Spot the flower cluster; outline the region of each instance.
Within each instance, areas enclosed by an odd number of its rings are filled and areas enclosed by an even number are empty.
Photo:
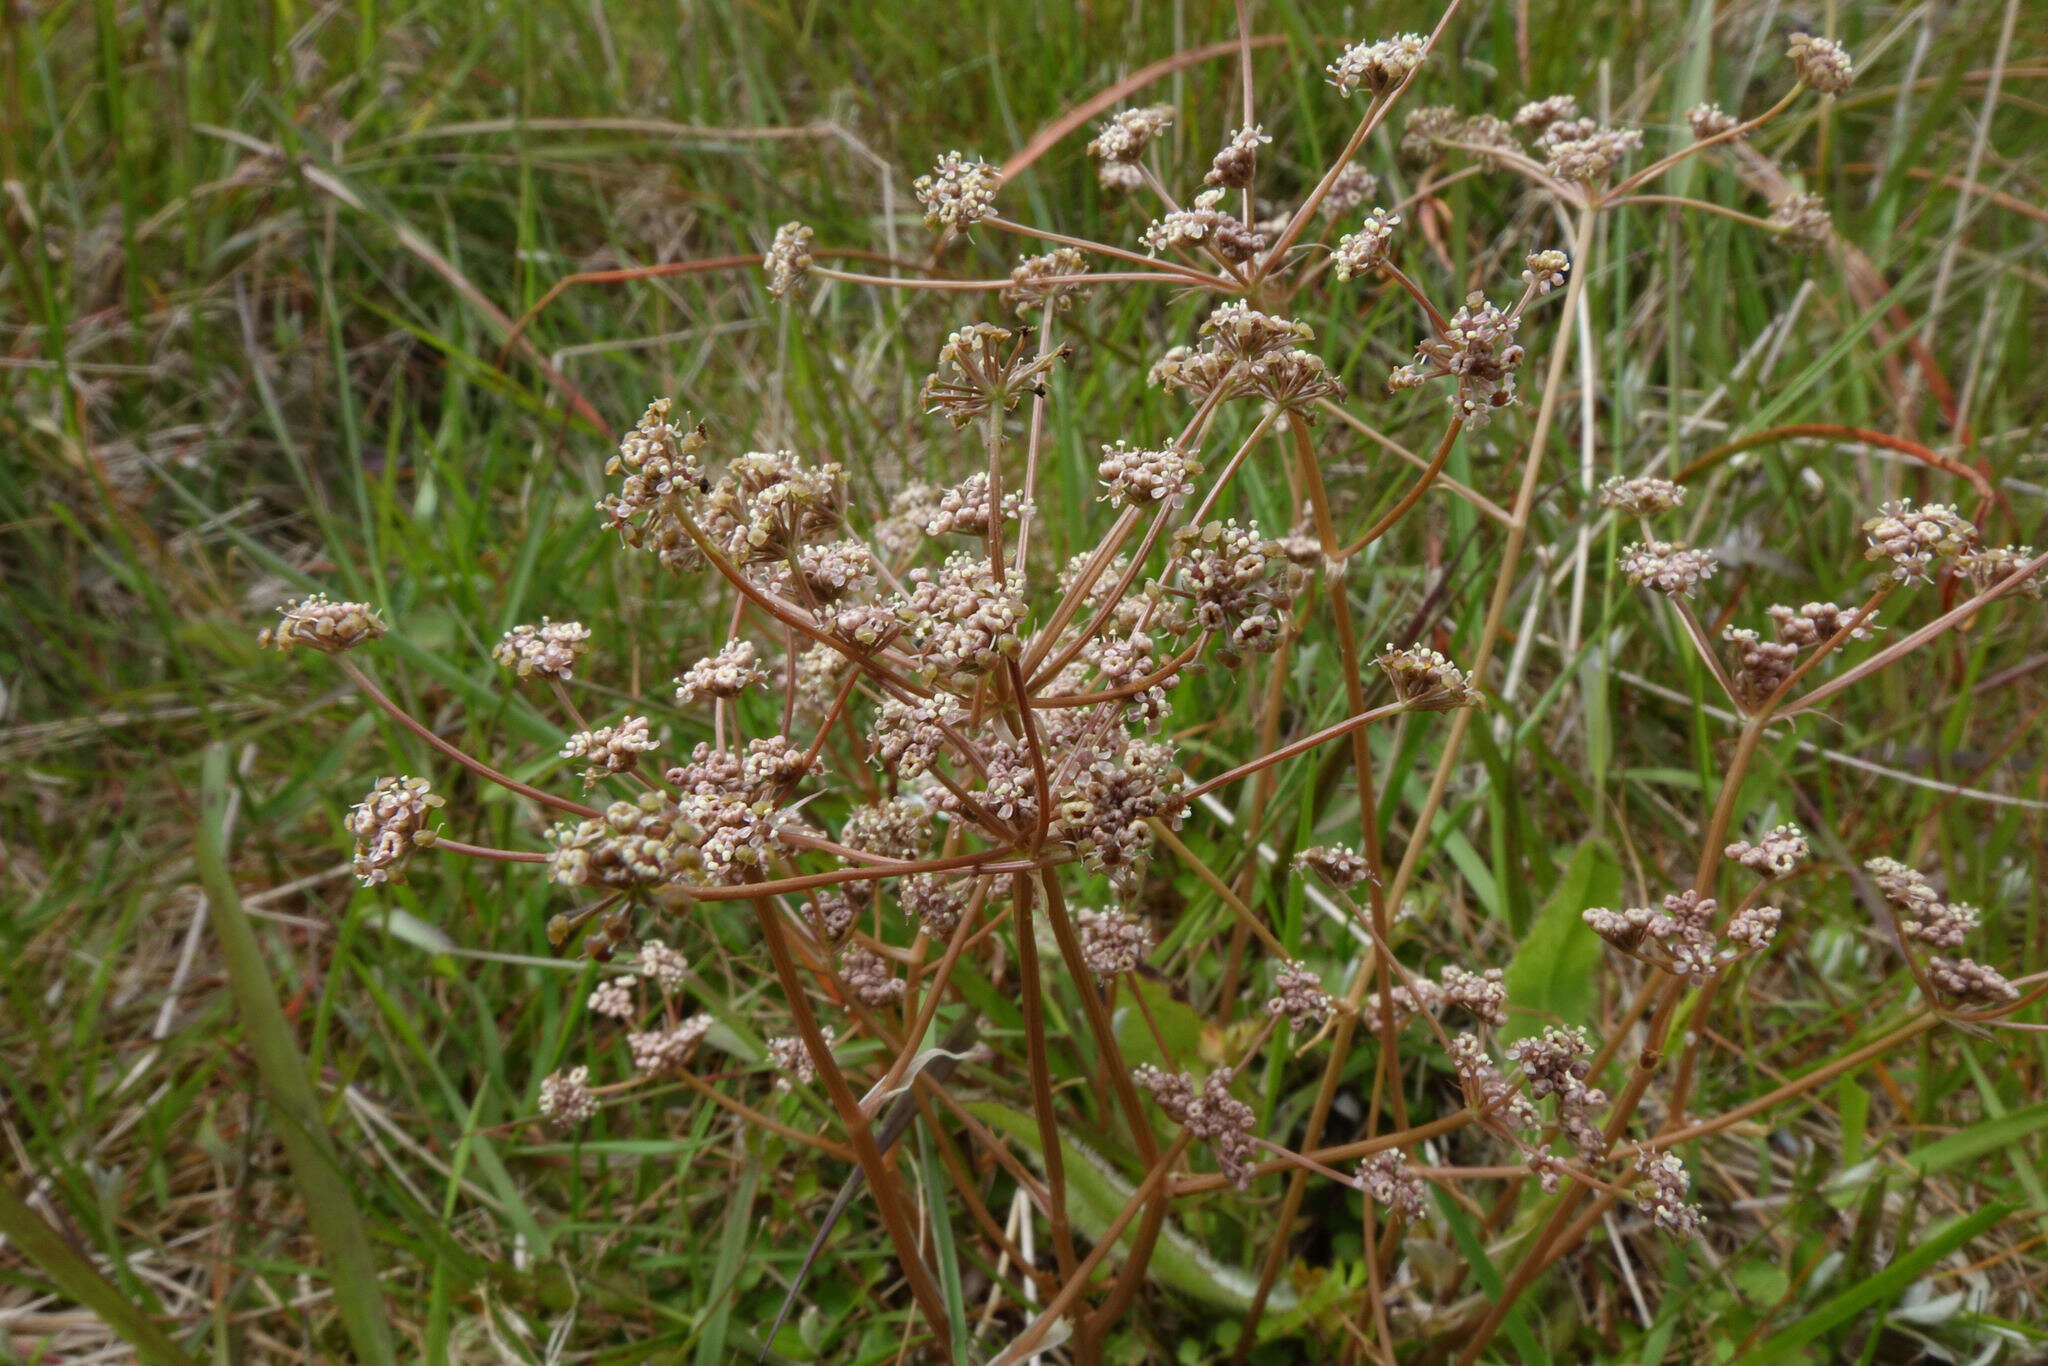
[[[1662,908],[1634,907],[1619,912],[1597,907],[1581,912],[1584,923],[1617,950],[1700,985],[1710,973],[1742,956],[1766,948],[1775,935],[1779,914],[1774,906],[1746,906],[1731,917],[1724,933],[1740,948],[1724,948],[1714,926],[1719,904],[1691,889],[1664,897]]]
[[[1403,650],[1389,644],[1384,652],[1373,661],[1386,675],[1398,700],[1414,710],[1444,711],[1483,704],[1483,696],[1457,666],[1436,650],[1417,645]]]
[[[1854,83],[1854,64],[1848,52],[1833,40],[1797,32],[1789,40],[1787,55],[1801,81],[1819,94],[1835,94],[1847,90]]]
[[[1075,917],[1083,960],[1094,974],[1105,980],[1132,971],[1152,952],[1154,938],[1139,918],[1117,908],[1103,909],[1082,909]]]
[[[1190,207],[1172,210],[1150,224],[1142,237],[1150,255],[1166,251],[1193,252],[1206,248],[1231,265],[1241,265],[1253,259],[1266,245],[1265,235],[1220,207],[1225,190],[1216,187],[1199,193]]]
[[[583,772],[584,786],[589,788],[606,775],[629,771],[637,765],[639,755],[651,752],[658,747],[658,741],[651,735],[649,718],[629,715],[621,718],[619,723],[571,734],[559,750],[561,757],[584,759],[588,762]]]
[[[1651,540],[1626,546],[1618,565],[1631,584],[1673,597],[1689,597],[1702,582],[1713,577],[1719,565],[1712,550],[1689,548],[1679,543]]]
[[[1457,384],[1450,402],[1454,415],[1470,427],[1482,427],[1495,411],[1516,402],[1515,374],[1525,358],[1525,351],[1514,339],[1519,326],[1521,305],[1505,311],[1474,290],[1438,334],[1416,344],[1417,361],[1394,370],[1388,383],[1396,390],[1412,388],[1438,377],[1454,377]]]
[[[1405,80],[1423,63],[1428,51],[1427,40],[1419,33],[1406,33],[1384,40],[1359,42],[1349,47],[1326,68],[1329,82],[1341,95],[1349,96],[1361,88],[1375,96],[1383,95]]]
[[[1638,1153],[1634,1168],[1642,1180],[1642,1187],[1635,1200],[1657,1227],[1677,1237],[1696,1238],[1705,1227],[1704,1215],[1699,1207],[1686,1201],[1690,1185],[1690,1176],[1681,1160],[1668,1151],[1655,1152],[1645,1149]]]
[[[996,167],[952,150],[941,156],[930,174],[920,177],[913,183],[913,191],[925,209],[927,222],[953,232],[964,232],[993,212],[995,196],[1002,182]]]
[[[765,683],[770,675],[758,665],[754,644],[745,640],[735,640],[728,643],[715,654],[698,660],[676,679],[675,700],[678,706],[688,706],[706,699],[732,699],[742,694],[747,688]]]
[[[1395,228],[1401,224],[1400,215],[1376,208],[1366,216],[1358,230],[1342,237],[1334,251],[1335,273],[1340,280],[1348,280],[1386,263]]]
[[[1426,1211],[1426,1185],[1422,1177],[1409,1167],[1398,1150],[1388,1149],[1361,1159],[1357,1174],[1358,1188],[1377,1204],[1400,1211],[1411,1221],[1423,1219]]]
[[[1599,491],[1599,506],[1618,510],[1637,517],[1647,517],[1675,509],[1683,504],[1686,492],[1684,487],[1666,479],[1646,475],[1629,478],[1615,477],[1604,482]]]
[[[1256,124],[1234,130],[1212,161],[1211,167],[1204,177],[1204,184],[1229,189],[1247,189],[1252,183],[1256,168],[1257,147],[1272,141],[1261,127]]]
[[[1809,855],[1810,847],[1804,833],[1797,825],[1786,823],[1772,827],[1755,841],[1737,841],[1726,846],[1724,854],[1728,859],[1764,878],[1781,878],[1791,875]]]
[[[1956,558],[1977,546],[1976,528],[1949,505],[1935,503],[1916,505],[1907,499],[1883,503],[1878,514],[1865,522],[1862,528],[1868,540],[1867,559],[1891,559],[1894,577],[1902,582],[1931,579],[1936,565]]]
[[[926,381],[919,396],[929,412],[943,413],[956,428],[965,426],[984,413],[1010,413],[1026,393],[1042,392],[1043,379],[1068,352],[1063,346],[1045,354],[1030,353],[1028,338],[1014,338],[1009,329],[978,322],[953,332],[940,351],[938,368]]]
[[[1251,1107],[1230,1095],[1228,1088],[1234,1074],[1228,1067],[1213,1070],[1198,1087],[1190,1072],[1169,1073],[1147,1064],[1133,1070],[1132,1081],[1149,1093],[1162,1110],[1196,1137],[1209,1143],[1226,1177],[1241,1190],[1249,1188],[1252,1173],[1250,1163],[1256,1150],[1251,1134],[1257,1118]]]
[[[1336,846],[1316,846],[1300,850],[1295,859],[1297,865],[1315,873],[1339,889],[1355,886],[1367,880],[1371,875],[1371,865],[1363,855],[1353,850]]]
[[[1796,609],[1785,605],[1773,605],[1766,610],[1773,624],[1775,638],[1767,640],[1750,628],[1725,627],[1722,637],[1734,647],[1731,678],[1738,702],[1753,709],[1775,694],[1794,674],[1804,653],[1846,631],[1845,639],[1867,639],[1877,630],[1874,612],[1857,613],[1830,602],[1806,604]]]
[[[1266,1011],[1273,1016],[1285,1016],[1292,1027],[1298,1030],[1310,1024],[1328,1017],[1335,1008],[1335,1000],[1322,985],[1320,979],[1307,965],[1290,959],[1281,964],[1276,975],[1274,993],[1266,1002]]]
[[[539,625],[519,625],[506,632],[493,652],[494,659],[523,679],[537,675],[563,681],[572,679],[574,665],[588,649],[591,632],[580,623],[572,621],[554,622],[544,616]]]
[[[789,222],[778,228],[763,263],[767,276],[767,288],[771,297],[778,301],[788,298],[799,289],[807,278],[813,263],[810,247],[813,236],[813,230],[799,222]]]
[[[280,609],[280,623],[259,633],[259,645],[285,652],[301,646],[326,654],[338,654],[383,636],[388,629],[375,608],[365,603],[330,600],[324,593],[317,593],[287,602]]]
[[[1021,317],[1046,308],[1062,314],[1071,307],[1072,297],[1081,286],[1077,279],[1089,271],[1087,258],[1075,248],[1061,247],[1047,253],[1024,258],[1011,270],[1011,284],[1001,291],[1000,299]]]
[[[428,824],[435,810],[445,805],[444,799],[432,793],[425,779],[410,777],[384,777],[348,814],[345,825],[354,839],[353,872],[365,886],[400,880],[415,848],[433,844],[435,835]]]
[[[1121,441],[1103,447],[1096,475],[1105,487],[1104,499],[1129,507],[1145,507],[1162,503],[1170,507],[1180,506],[1193,489],[1193,480],[1203,472],[1201,463],[1192,459],[1187,452],[1172,446],[1154,450],[1133,449]]]
[[[1521,1070],[1529,1097],[1533,1100],[1556,1097],[1556,1123],[1583,1157],[1593,1161],[1603,1154],[1607,1145],[1595,1115],[1608,1102],[1604,1091],[1587,1085],[1593,1049],[1583,1029],[1550,1027],[1541,1033],[1510,1042],[1505,1053]]]

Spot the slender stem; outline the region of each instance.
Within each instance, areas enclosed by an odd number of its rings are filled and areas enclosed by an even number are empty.
[[[876,1145],[870,1124],[832,1054],[811,1008],[777,909],[767,897],[756,896],[751,903],[799,1032],[821,1082],[847,1130],[855,1158],[865,1176],[906,1281],[931,1330],[942,1345],[950,1346],[949,1319],[945,1305],[919,1251],[917,1235],[893,1185],[893,1174]]]
[[[465,753],[414,718],[379,689],[353,661],[338,655],[333,657],[337,666],[372,702],[429,745],[486,780],[551,807],[586,818],[598,818],[602,813],[596,809],[555,795],[516,780]]]
[[[981,219],[983,225],[1014,234],[1065,245],[1135,263],[1150,268],[1150,274],[1168,273],[1180,277],[1182,283],[1231,294],[1241,292],[1236,282],[1173,263],[1142,255],[1114,246],[1019,223],[996,216]]]
[[[1262,257],[1251,283],[1254,287],[1266,277],[1300,236],[1312,216],[1334,186],[1340,174],[1370,135],[1404,93],[1426,62],[1420,62],[1386,95],[1373,101],[1348,141],[1309,196],[1298,207],[1274,245]],[[1459,0],[1450,1],[1425,43],[1424,55],[1431,53],[1459,7]]]
[[[1146,822],[1152,833],[1204,882],[1214,890],[1246,929],[1258,938],[1265,947],[1279,959],[1285,960],[1293,957],[1238,894],[1182,841],[1164,821],[1155,818]]]
[[[1189,804],[1204,794],[1258,772],[1383,719],[1408,711],[1408,703],[1396,702],[1362,712],[1226,771],[1176,795],[1181,805]]]
[[[1784,232],[1784,227],[1766,218],[1748,214],[1714,203],[1681,196],[1654,194],[1636,194],[1621,198],[1609,197],[1603,200],[1603,208],[1614,208],[1649,205],[1669,205],[1708,213],[1771,232]]]
[[[437,849],[482,859],[507,862],[541,863],[547,861],[547,855],[539,852],[511,850],[471,844],[443,837],[436,837],[430,845],[416,840],[419,847]]]
[[[1047,1031],[1044,1020],[1044,989],[1031,913],[1031,880],[1019,874],[1013,883],[1021,998],[1027,1048],[1027,1064],[1047,1186],[1046,1212],[1051,1229],[1055,1256],[1062,1282],[1075,1279],[1077,1260],[1069,1222],[1064,1164],[1051,1081]]]
[[[854,284],[903,289],[956,292],[994,292],[1012,287],[1016,282],[1008,278],[963,280],[880,276],[844,271],[813,265],[810,273],[816,277]],[[1035,278],[1034,285],[1086,286],[1091,284],[1162,282],[1185,287],[1189,282],[1182,274],[1156,270],[1142,271],[1089,273]]]
[[[836,1160],[858,1165],[852,1148],[821,1135],[804,1132],[748,1105],[726,1094],[688,1071],[678,1071],[673,1075],[689,1088],[751,1124],[824,1154]]]
[[[1338,557],[1346,561],[1369,546],[1397,524],[1427,492],[1440,475],[1462,427],[1462,417],[1452,421],[1430,462],[1409,492],[1391,509],[1354,542],[1339,551]]]
[[[1785,95],[1761,115],[1709,137],[1698,140],[1633,173],[1606,191],[1607,201],[1628,194],[1679,162],[1711,147],[1743,137],[1789,107],[1805,87],[1803,83],[1795,82]]]

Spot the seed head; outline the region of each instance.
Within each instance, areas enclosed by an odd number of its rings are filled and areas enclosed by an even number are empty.
[[[1976,529],[1950,505],[1935,503],[1916,506],[1909,499],[1883,503],[1878,514],[1863,524],[1869,545],[1865,558],[1873,560],[1888,558],[1894,562],[1893,576],[1902,582],[1931,579],[1936,563],[1956,558],[1976,546]]]
[[[1086,151],[1106,165],[1130,165],[1137,162],[1151,142],[1173,122],[1176,112],[1172,105],[1127,108],[1113,115],[1100,126],[1096,137],[1087,144]]]
[[[326,654],[338,654],[382,636],[388,630],[375,608],[365,603],[332,601],[323,593],[317,593],[287,602],[280,609],[280,623],[259,633],[258,645],[286,652],[301,645]]]
[[[566,1128],[584,1122],[594,1114],[599,1106],[590,1086],[590,1069],[586,1066],[578,1066],[565,1072],[557,1071],[544,1078],[539,1089],[538,1104],[541,1115],[556,1125]]]
[[[1686,548],[1680,543],[1653,541],[1631,544],[1620,558],[1619,567],[1633,585],[1675,597],[1690,596],[1702,582],[1713,577],[1719,566],[1712,550]]]
[[[914,192],[925,208],[927,223],[955,232],[964,232],[993,212],[995,196],[1000,186],[1000,176],[995,166],[950,150],[939,158],[932,173],[918,178],[913,185]]]
[[[434,811],[445,804],[444,799],[431,793],[427,780],[410,777],[384,777],[349,813],[345,824],[355,840],[353,863],[355,875],[364,886],[403,880],[403,872],[415,848],[431,845],[434,835],[428,824]]]
[[[767,274],[767,288],[772,298],[778,301],[788,298],[804,284],[813,263],[810,246],[813,236],[813,230],[799,222],[789,222],[778,228],[763,263]]]
[[[1382,95],[1406,79],[1422,64],[1427,54],[1427,41],[1420,33],[1407,33],[1383,40],[1358,42],[1350,47],[1326,68],[1329,83],[1347,98],[1362,87],[1375,96]]]
[[[1739,125],[1737,120],[1712,103],[1701,103],[1688,110],[1685,116],[1695,140],[1707,140],[1727,132]]]
[[[1231,189],[1246,189],[1252,184],[1256,167],[1257,147],[1272,140],[1258,124],[1233,131],[1223,147],[1213,159],[1204,181],[1206,185]]]
[[[1075,248],[1062,247],[1045,254],[1023,258],[1011,272],[1011,284],[1001,291],[1001,300],[1014,308],[1020,318],[1042,308],[1049,307],[1057,313],[1065,313],[1071,307],[1072,295],[1081,287],[1069,278],[1088,274],[1087,258]]]
[[[1357,232],[1343,236],[1334,251],[1335,273],[1340,280],[1349,280],[1355,275],[1362,275],[1386,262],[1394,230],[1401,222],[1400,216],[1377,208],[1367,215]]]
[[[565,681],[572,679],[574,663],[589,649],[590,631],[580,623],[572,621],[554,622],[544,616],[539,625],[519,625],[504,634],[493,652],[495,660],[502,665],[513,669],[518,677],[527,678],[537,674]]]
[[[1469,681],[1458,667],[1437,651],[1420,645],[1401,650],[1390,644],[1374,662],[1387,676],[1397,699],[1415,710],[1444,711],[1483,704],[1483,695]]]
[[[1787,53],[1799,80],[1819,94],[1835,94],[1849,89],[1854,79],[1854,68],[1850,54],[1841,46],[1828,38],[1812,36],[1802,32],[1791,35]]]
[[[1600,487],[1599,506],[1615,509],[1640,518],[1672,510],[1682,505],[1686,494],[1684,487],[1666,479],[1646,475],[1626,479],[1619,477],[1609,479]]]

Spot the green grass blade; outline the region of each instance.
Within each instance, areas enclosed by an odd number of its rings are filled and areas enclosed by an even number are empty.
[[[149,1365],[194,1366],[194,1359],[182,1351],[144,1309],[132,1302],[71,1246],[69,1242],[26,1204],[7,1183],[0,1183],[0,1235],[50,1277],[64,1295],[85,1307],[124,1339]]]
[[[1994,1226],[2010,1212],[2011,1205],[1990,1206],[1936,1230],[1917,1246],[1901,1254],[1884,1270],[1854,1284],[1740,1359],[1741,1366],[1780,1360],[1834,1329],[1842,1326],[1866,1310],[1890,1300],[1947,1254]]]
[[[264,1092],[279,1120],[278,1131],[305,1202],[307,1217],[326,1262],[342,1321],[359,1361],[377,1366],[396,1361],[384,1299],[367,1230],[322,1119],[306,1066],[284,1015],[260,947],[228,873],[221,835],[229,787],[226,752],[218,744],[205,751],[202,794],[203,810],[196,841],[196,860],[229,980]]]

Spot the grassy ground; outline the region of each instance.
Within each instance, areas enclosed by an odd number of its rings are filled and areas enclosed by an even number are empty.
[[[381,604],[396,626],[379,676],[451,740],[544,771],[555,723],[503,691],[488,652],[503,628],[550,613],[600,628],[591,677],[651,691],[724,629],[597,527],[607,435],[669,393],[739,446],[831,453],[868,493],[951,460],[916,410],[915,387],[960,307],[839,288],[799,315],[769,306],[754,270],[574,285],[511,341],[509,326],[569,274],[758,253],[775,224],[800,216],[824,241],[914,257],[929,249],[908,181],[948,147],[1002,158],[1079,101],[1149,61],[1235,35],[1230,5],[708,6],[126,6],[107,0],[11,10],[4,56],[0,613],[0,858],[0,1123],[14,1190],[131,1303],[175,1320],[194,1358],[337,1361],[349,1351],[300,1197],[217,936],[224,898],[203,893],[194,831],[214,823],[382,1277],[402,1360],[722,1361],[755,1347],[843,1172],[680,1087],[638,1092],[575,1144],[533,1123],[539,1078],[581,1055],[586,967],[548,948],[551,890],[523,869],[424,864],[405,887],[357,890],[337,821],[378,773],[420,771],[425,755],[318,661],[258,653],[253,636],[283,596],[316,588]],[[1680,637],[1606,574],[1618,536],[1589,515],[1579,470],[1633,472],[1790,424],[1848,424],[1921,441],[1996,480],[1995,537],[2044,545],[2048,19],[2028,6],[1892,7],[1658,3],[1471,8],[1425,99],[1500,112],[1557,89],[1657,130],[1702,96],[1753,109],[1777,90],[1784,31],[1829,20],[1860,58],[1857,91],[1772,137],[1892,290],[1881,309],[1858,304],[1840,254],[1796,257],[1738,222],[1644,210],[1610,220],[1573,384],[1601,395],[1596,421],[1567,425],[1532,534],[1550,556],[1522,598],[1492,728],[1480,727],[1417,905],[1434,943],[1498,964],[1539,920],[1582,847],[1631,900],[1686,855],[1726,737]],[[1702,1179],[1743,1208],[1741,1243],[1630,1252],[1644,1304],[1564,1277],[1527,1323],[1555,1360],[1698,1360],[1807,1326],[1806,1360],[1911,1360],[1916,1351],[2043,1350],[2042,1034],[1998,1031],[1905,1052],[1722,1146]],[[2016,976],[2048,968],[2041,862],[2048,783],[2038,606],[1999,614],[1772,748],[1746,817],[1844,832],[1824,857],[1917,856],[1988,913],[1985,956]],[[1722,539],[1728,604],[1857,596],[1861,519],[1886,495],[1968,496],[1970,485],[1864,442],[1799,437],[1725,460],[1687,511]],[[1903,998],[1846,878],[1802,890],[1797,946],[1745,983],[1705,1087],[1723,1108],[1798,1071]],[[1054,438],[1053,548],[1083,549],[1094,444],[1156,431],[1178,407],[1140,380],[1163,333],[1187,334],[1194,305],[1132,295],[1076,315],[1084,355]],[[1358,16],[1285,2],[1253,7],[1273,191],[1292,194],[1348,131],[1318,77],[1335,39],[1432,23],[1417,4]],[[1447,499],[1352,578],[1373,641],[1419,618],[1468,639],[1483,607],[1488,529]],[[906,1327],[885,1237],[861,1216],[844,1223],[778,1350],[788,1359],[887,1360]],[[821,1101],[772,1093],[759,1042],[784,1026],[741,919],[709,916],[688,945],[727,1048],[712,1085],[805,1129],[830,1127]],[[1480,281],[1559,231],[1533,199],[1484,176],[1451,184],[1414,223],[1438,282]],[[117,1360],[123,1349],[15,1231],[0,1258],[0,1360]],[[1329,289],[1304,310],[1386,432],[1420,443],[1440,409],[1380,398],[1380,378],[1414,340],[1396,300]],[[1148,1293],[1112,1359],[1202,1361],[1235,1340],[1228,1287]],[[1144,220],[1099,194],[1074,136],[1012,188],[1021,215],[1128,242]],[[1153,89],[1186,109],[1168,164],[1198,165],[1234,118],[1234,65],[1209,59]],[[1257,1268],[1275,1191],[1180,1216],[1224,1268]],[[1299,765],[1275,796],[1286,847],[1355,822],[1336,773]],[[1169,866],[1153,886],[1178,974],[1226,919],[1196,879]],[[1295,1231],[1305,1298],[1358,1260],[1357,1197]],[[1336,963],[1346,951],[1277,876],[1259,894],[1289,948]],[[1332,483],[1361,519],[1397,485],[1375,447],[1343,447]],[[1343,715],[1329,652],[1303,649],[1292,664],[1304,731]],[[1462,445],[1448,472],[1501,498],[1518,427]],[[1405,730],[1386,741],[1390,826],[1419,803],[1428,768]],[[450,782],[475,834],[530,844],[528,812]],[[1258,1079],[1274,1132],[1298,1124],[1316,1073],[1307,1061]],[[1273,1322],[1273,1361],[1330,1348],[1330,1327],[1306,1313]],[[1232,679],[1180,705],[1228,753]],[[1690,192],[1762,213],[1734,174],[1702,166]],[[1251,474],[1243,508],[1285,527],[1286,483]],[[1189,842],[1230,863],[1228,827],[1196,817]],[[1986,1208],[2001,1216],[1958,1249],[1941,1235]],[[979,1250],[962,1249],[970,1293],[990,1284]],[[1573,564],[1594,566],[1576,613]]]

